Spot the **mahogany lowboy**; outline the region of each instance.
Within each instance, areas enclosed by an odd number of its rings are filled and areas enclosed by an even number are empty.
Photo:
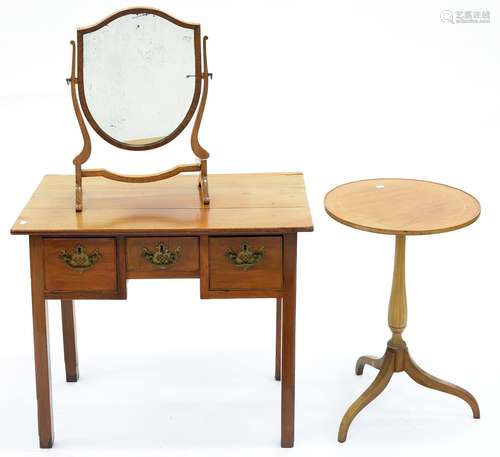
[[[281,434],[281,447],[292,447],[294,442],[295,322],[297,232],[313,230],[301,173],[278,173],[270,174],[211,175],[211,207],[203,206],[196,191],[196,176],[178,176],[169,180],[137,185],[106,180],[102,178],[88,178],[86,182],[85,211],[75,214],[73,203],[74,176],[46,176],[13,226],[12,233],[30,235],[31,279],[39,438],[41,447],[51,447],[54,442],[46,299],[61,299],[66,380],[76,382],[78,375],[74,305],[74,299],[126,299],[127,279],[150,278],[200,278],[200,297],[204,299],[217,298],[274,298],[276,305],[276,355],[275,378],[282,381]]]

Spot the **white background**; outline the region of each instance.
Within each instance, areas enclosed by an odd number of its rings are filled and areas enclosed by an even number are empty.
[[[235,456],[425,455],[439,456],[498,455],[499,394],[498,335],[499,214],[498,165],[500,110],[499,10],[494,1],[288,1],[153,1],[149,3],[184,20],[202,23],[202,33],[208,34],[209,67],[214,73],[201,135],[202,144],[211,152],[209,172],[304,171],[316,231],[299,235],[297,322],[296,448],[280,450],[280,386],[273,378],[275,300],[199,300],[198,280],[128,281],[128,301],[77,301],[78,340],[81,378],[77,384],[65,383],[59,304],[50,302],[55,445],[51,451],[38,451],[27,237],[10,237],[9,229],[44,173],[73,173],[72,160],[83,144],[64,79],[70,75],[70,45],[78,27],[91,24],[129,2],[88,0],[76,2],[8,2],[1,7],[0,113],[2,165],[0,357],[0,456],[40,455],[69,456]],[[346,444],[336,443],[337,429],[344,411],[374,378],[374,369],[367,368],[363,377],[354,376],[354,360],[363,353],[381,354],[390,335],[386,322],[393,258],[393,238],[343,227],[323,213],[323,196],[331,187],[347,181],[373,177],[411,177],[444,182],[467,190],[481,201],[484,213],[475,225],[453,233],[410,238],[407,243],[407,283],[409,319],[405,335],[415,360],[427,371],[473,391],[481,406],[482,419],[473,421],[469,407],[459,399],[415,385],[405,374],[395,375],[388,389],[354,420]],[[138,173],[161,170],[190,157],[188,132],[172,144],[153,152],[137,153],[114,149],[95,136],[91,165]],[[445,24],[439,19],[441,10],[490,10],[491,24]]]

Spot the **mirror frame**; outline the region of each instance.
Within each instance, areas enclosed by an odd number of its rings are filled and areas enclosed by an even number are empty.
[[[111,15],[91,26],[77,29],[77,69],[78,93],[81,107],[88,122],[101,138],[118,148],[130,150],[146,150],[158,148],[170,142],[180,134],[190,122],[197,109],[200,98],[202,77],[201,56],[201,38],[200,25],[191,23],[184,22],[157,9],[144,7],[137,7],[119,11]],[[85,34],[93,32],[107,25],[120,17],[133,14],[151,14],[162,18],[178,26],[195,31],[194,32],[195,80],[195,87],[192,101],[187,113],[181,122],[175,129],[162,139],[155,142],[140,145],[125,143],[112,137],[103,130],[96,122],[87,104],[85,93],[83,73],[84,73],[83,48],[83,38]]]

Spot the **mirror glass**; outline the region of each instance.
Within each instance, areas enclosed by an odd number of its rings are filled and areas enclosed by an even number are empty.
[[[186,75],[195,75],[196,59],[195,55],[194,30],[177,25],[159,16],[148,13],[122,15],[101,28],[83,35],[83,88],[85,100],[92,117],[102,131],[119,142],[134,145],[145,145],[159,141],[173,132],[181,123],[189,112],[195,93],[195,78]]]

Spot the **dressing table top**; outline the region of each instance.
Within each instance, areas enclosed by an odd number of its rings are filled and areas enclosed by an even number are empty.
[[[210,185],[211,201],[209,207],[201,204],[197,185],[198,175],[179,175],[168,180],[146,183],[134,184],[108,180],[98,177],[85,179],[84,212],[76,213],[74,209],[74,175],[49,175],[45,176],[11,229],[11,234],[62,235],[140,233],[234,233],[245,231],[268,233],[310,231],[314,230],[308,205],[302,173],[267,173],[263,174],[210,174]]]

